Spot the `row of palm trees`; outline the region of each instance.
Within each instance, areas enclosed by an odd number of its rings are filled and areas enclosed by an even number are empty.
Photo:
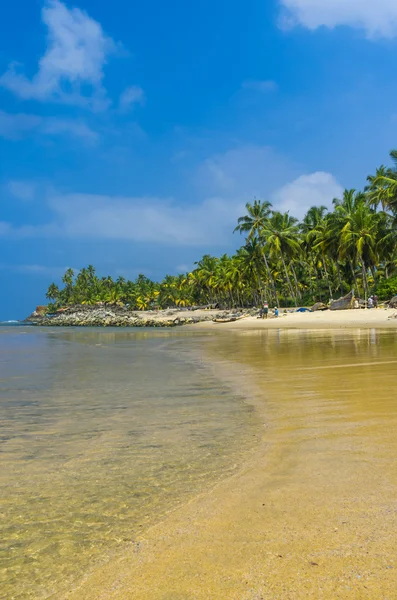
[[[168,275],[160,282],[154,282],[140,274],[134,282],[120,277],[115,281],[110,277],[98,277],[93,266],[82,269],[76,276],[69,268],[62,279],[62,289],[51,283],[46,297],[52,301],[53,308],[72,304],[123,303],[132,309],[145,310],[150,308],[185,307],[196,305],[218,304],[225,307],[258,305],[265,300],[281,305],[309,304],[342,295],[353,288],[357,296],[364,297],[376,291],[381,299],[397,292],[397,151],[391,151],[393,167],[379,167],[374,175],[368,177],[364,191],[345,190],[342,198],[334,199],[332,212],[324,206],[311,207],[301,222],[289,214],[274,210],[270,202],[257,200],[246,204],[246,213],[238,219],[235,231],[245,236],[244,244],[231,257],[225,254],[219,257],[204,255],[191,272],[175,276]]]

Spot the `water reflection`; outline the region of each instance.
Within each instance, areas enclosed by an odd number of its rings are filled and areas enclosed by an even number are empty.
[[[68,585],[95,562],[133,543],[136,532],[158,519],[172,506],[227,470],[256,427],[256,417],[248,406],[200,365],[193,367],[183,356],[200,343],[199,336],[165,332],[105,330],[14,330],[0,330],[1,465],[0,484],[3,512],[0,553],[5,569],[0,585],[6,598],[45,598]]]

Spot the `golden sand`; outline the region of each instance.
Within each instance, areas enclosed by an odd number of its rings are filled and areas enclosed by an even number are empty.
[[[291,312],[284,312],[282,309],[278,318],[273,317],[272,311],[270,311],[268,319],[260,319],[256,317],[247,317],[235,322],[224,323],[203,322],[190,327],[211,330],[250,330],[254,329],[258,330],[269,329],[302,329],[306,330],[331,329],[368,329],[372,328],[393,329],[397,329],[397,309],[371,309],[332,311],[328,310],[323,312],[320,311],[312,313],[308,312],[303,313]],[[213,311],[215,316],[216,311]]]
[[[356,599],[391,600],[397,598],[397,412],[395,362],[397,358],[397,341],[394,332],[363,331],[358,335],[334,331],[315,335],[308,332],[262,332],[245,330],[216,337],[208,348],[220,376],[244,390],[263,418],[263,435],[260,444],[239,471],[173,513],[134,542],[130,552],[93,572],[64,598],[71,600],[131,599],[144,600],[245,600]]]

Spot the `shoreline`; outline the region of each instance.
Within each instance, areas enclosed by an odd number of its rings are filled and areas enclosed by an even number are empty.
[[[121,307],[95,307],[80,306],[72,307],[53,316],[44,316],[34,312],[26,321],[25,325],[33,325],[41,327],[93,327],[166,328],[185,327],[197,329],[224,330],[311,329],[393,328],[397,328],[397,310],[386,308],[331,311],[332,310],[299,313],[292,309],[280,309],[280,315],[276,318],[270,313],[268,319],[257,318],[258,309],[239,309],[223,311],[219,310],[198,309],[190,311],[178,309],[173,309],[158,311],[133,312]],[[227,322],[213,322],[219,318],[231,319]]]
[[[393,559],[396,525],[392,506],[397,498],[397,479],[385,448],[395,443],[393,431],[384,429],[383,421],[375,422],[372,435],[368,436],[366,423],[352,421],[349,411],[356,403],[352,394],[352,405],[337,403],[335,414],[330,415],[328,402],[319,402],[318,393],[329,394],[330,385],[338,388],[340,375],[334,376],[334,364],[318,370],[323,358],[314,354],[318,362],[302,370],[299,353],[292,356],[293,363],[283,361],[282,356],[266,355],[272,363],[265,373],[257,369],[262,360],[257,358],[253,367],[234,360],[232,347],[216,356],[217,344],[223,340],[215,335],[215,351],[213,369],[221,369],[221,377],[245,390],[263,421],[264,429],[258,445],[237,471],[175,510],[164,520],[143,533],[132,550],[92,572],[73,590],[62,596],[63,600],[161,600],[165,599],[230,600],[275,600],[299,600],[340,597],[352,599],[371,599],[390,596],[395,588],[397,566]],[[360,364],[345,365],[361,387],[362,372],[371,377],[394,377],[387,367],[361,362],[364,371],[355,371]],[[252,340],[248,336],[239,343],[242,358],[252,348]],[[268,333],[277,342],[277,331]],[[238,322],[233,328],[244,330]],[[326,341],[331,334],[323,333]]]
[[[277,318],[260,319],[254,316],[250,316],[235,322],[221,324],[210,322],[197,323],[194,327],[196,329],[202,329],[214,331],[219,330],[251,331],[256,330],[260,331],[265,330],[285,329],[306,330],[361,329],[397,329],[397,318],[393,318],[397,313],[396,309],[363,309],[361,310],[351,310],[297,313],[297,312],[282,314]]]

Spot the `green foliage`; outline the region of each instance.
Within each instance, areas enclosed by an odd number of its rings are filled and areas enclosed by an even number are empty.
[[[390,300],[393,296],[397,295],[397,275],[393,277],[388,279],[382,279],[378,284],[376,288],[376,292],[380,300]]]
[[[311,207],[301,222],[288,214],[274,210],[269,202],[256,199],[246,205],[246,214],[239,218],[235,230],[245,236],[244,243],[233,256],[223,255],[218,258],[205,254],[196,264],[191,272],[175,276],[167,275],[162,282],[154,282],[141,273],[133,282],[120,277],[115,281],[109,276],[99,278],[92,264],[75,274],[69,267],[62,278],[63,289],[53,283],[48,287],[47,296],[54,309],[72,304],[123,304],[134,310],[214,304],[227,307],[260,305],[266,299],[272,306],[309,305],[341,296],[353,289],[356,295],[363,297],[376,289],[380,299],[387,299],[397,293],[397,151],[392,151],[393,167],[378,167],[375,175],[367,178],[368,184],[364,192],[346,189],[342,198],[333,200],[334,210],[330,213],[325,206]]]

